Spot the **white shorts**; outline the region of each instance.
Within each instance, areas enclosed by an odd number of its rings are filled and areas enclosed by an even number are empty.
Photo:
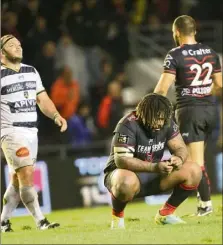
[[[37,133],[13,132],[12,133],[5,135],[1,138],[1,146],[5,156],[7,162],[9,166],[10,172],[14,172],[18,169],[22,167],[33,165],[35,164],[37,156],[38,146],[38,142]]]

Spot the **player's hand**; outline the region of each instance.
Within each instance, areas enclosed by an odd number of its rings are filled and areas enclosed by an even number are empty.
[[[171,159],[170,157],[170,162],[174,169],[177,170],[178,170],[182,167],[183,163],[182,159],[179,157],[172,155]]]
[[[163,174],[170,174],[172,172],[173,168],[173,167],[169,161],[162,161],[158,163],[157,162],[156,168],[157,172]]]
[[[66,131],[67,127],[67,121],[62,117],[58,114],[57,114],[54,119],[55,124],[59,126],[60,128],[60,132],[62,132]]]

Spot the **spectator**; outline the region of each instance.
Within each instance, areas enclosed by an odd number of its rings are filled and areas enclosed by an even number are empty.
[[[52,41],[48,41],[43,45],[42,50],[42,52],[38,53],[37,54],[34,62],[37,69],[39,71],[44,82],[44,86],[47,92],[50,92],[50,89],[53,82],[56,78],[55,60],[55,56],[56,48],[55,43]]]
[[[120,83],[116,81],[114,81],[108,85],[108,90],[107,94],[102,100],[99,107],[97,118],[97,122],[99,127],[103,133],[104,136],[108,136],[112,134],[112,133],[115,128],[115,126],[120,119],[123,115],[124,110],[124,106],[122,100],[122,92]]]
[[[18,21],[18,17],[16,13],[14,12],[8,11],[10,12],[6,12],[3,16],[2,24],[1,33],[2,36],[7,34],[11,34],[13,35],[21,41],[21,36],[18,31],[17,28]]]
[[[72,4],[71,11],[66,20],[65,23],[67,29],[69,34],[72,38],[72,39],[77,45],[84,46],[86,32],[85,34],[85,30],[84,17],[82,2],[79,0],[74,0]]]
[[[109,83],[114,79],[115,75],[113,66],[112,62],[106,59],[101,62],[101,77],[99,80],[95,82],[95,84],[90,87],[90,97],[92,113],[94,117],[95,123],[97,120],[97,114],[98,108],[102,99],[106,93],[107,92],[106,90]]]
[[[75,114],[79,101],[79,87],[78,82],[72,79],[72,74],[71,70],[67,65],[62,71],[61,75],[55,82],[52,87],[51,92],[51,98],[61,115],[63,117],[68,120],[71,116]]]
[[[72,71],[73,79],[77,80],[79,83],[80,89],[80,93],[81,97],[87,97],[88,95],[88,80],[89,76],[86,65],[86,60],[85,53],[83,49],[77,45],[73,43],[69,35],[63,34],[60,39],[57,46],[56,55],[56,67],[60,69],[65,66],[69,66]]]
[[[86,144],[91,142],[92,141],[95,130],[95,129],[93,125],[93,121],[90,115],[90,108],[89,104],[85,103],[81,103],[78,108],[77,113],[72,116],[68,121],[68,129],[69,139],[70,143],[74,146]]]
[[[36,53],[37,53],[41,52],[41,48],[44,44],[46,42],[53,39],[53,37],[47,27],[47,23],[46,19],[42,16],[38,16],[36,20],[35,25],[28,33],[27,37],[24,41],[24,49],[25,51],[24,56],[28,63],[32,62],[32,61],[35,57]]]
[[[115,77],[115,80],[119,82],[121,84],[122,88],[125,88],[130,86],[126,73],[123,71],[121,71],[117,73]]]
[[[20,34],[21,32],[22,37],[26,37],[26,36],[35,23],[35,21],[39,11],[39,0],[28,0],[27,3],[27,4],[21,11],[19,15],[19,23],[18,27]]]

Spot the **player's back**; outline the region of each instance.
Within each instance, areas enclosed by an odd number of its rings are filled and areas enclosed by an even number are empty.
[[[165,60],[164,67],[164,72],[176,74],[176,80],[175,87],[176,85],[177,103],[177,108],[185,106],[204,105],[208,105],[213,104],[213,98],[211,94],[212,86],[212,76],[214,73],[221,72],[221,68],[219,58],[215,51],[208,46],[200,43],[194,44],[185,44],[181,46],[171,50],[168,54]]]

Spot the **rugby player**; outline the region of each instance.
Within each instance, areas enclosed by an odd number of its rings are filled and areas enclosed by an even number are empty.
[[[40,209],[37,192],[34,187],[34,166],[37,156],[38,141],[37,134],[37,120],[36,103],[45,115],[53,120],[60,127],[60,131],[63,132],[67,129],[67,123],[65,119],[61,117],[53,103],[48,96],[44,88],[39,74],[36,69],[32,66],[21,63],[22,59],[22,48],[20,42],[12,35],[6,35],[1,38],[1,146],[10,169],[10,183],[4,195],[3,202],[3,209],[1,215],[1,232],[8,232],[13,231],[9,219],[21,200],[34,219],[38,228],[42,230],[58,227],[59,223],[51,223],[45,218]]]
[[[172,224],[185,223],[182,219],[174,214],[175,209],[197,188],[201,178],[201,171],[198,164],[187,161],[188,153],[186,146],[179,132],[177,124],[172,119],[172,106],[170,102],[166,97],[156,94],[148,94],[140,101],[135,110],[123,117],[116,126],[111,146],[111,152],[106,166],[104,170],[105,176],[104,182],[112,197],[112,219],[111,228],[124,228],[124,209],[127,203],[135,197],[141,197],[158,194],[173,189],[172,193],[168,200],[158,212],[155,218],[156,223],[161,224]],[[172,155],[168,161],[161,161],[164,153],[165,147],[168,147]]]
[[[164,62],[164,71],[159,80],[154,92],[166,96],[170,86],[175,82],[177,98],[176,111],[176,118],[180,131],[188,149],[192,161],[198,163],[202,170],[202,178],[198,188],[198,202],[196,216],[204,216],[213,212],[209,179],[205,167],[204,154],[206,138],[210,135],[216,124],[216,115],[217,111],[212,93],[212,87],[215,90],[222,88],[222,73],[219,58],[215,51],[207,45],[197,42],[195,38],[196,32],[196,25],[195,20],[191,17],[183,14],[175,19],[172,27],[173,37],[176,43],[177,47],[169,51]]]

